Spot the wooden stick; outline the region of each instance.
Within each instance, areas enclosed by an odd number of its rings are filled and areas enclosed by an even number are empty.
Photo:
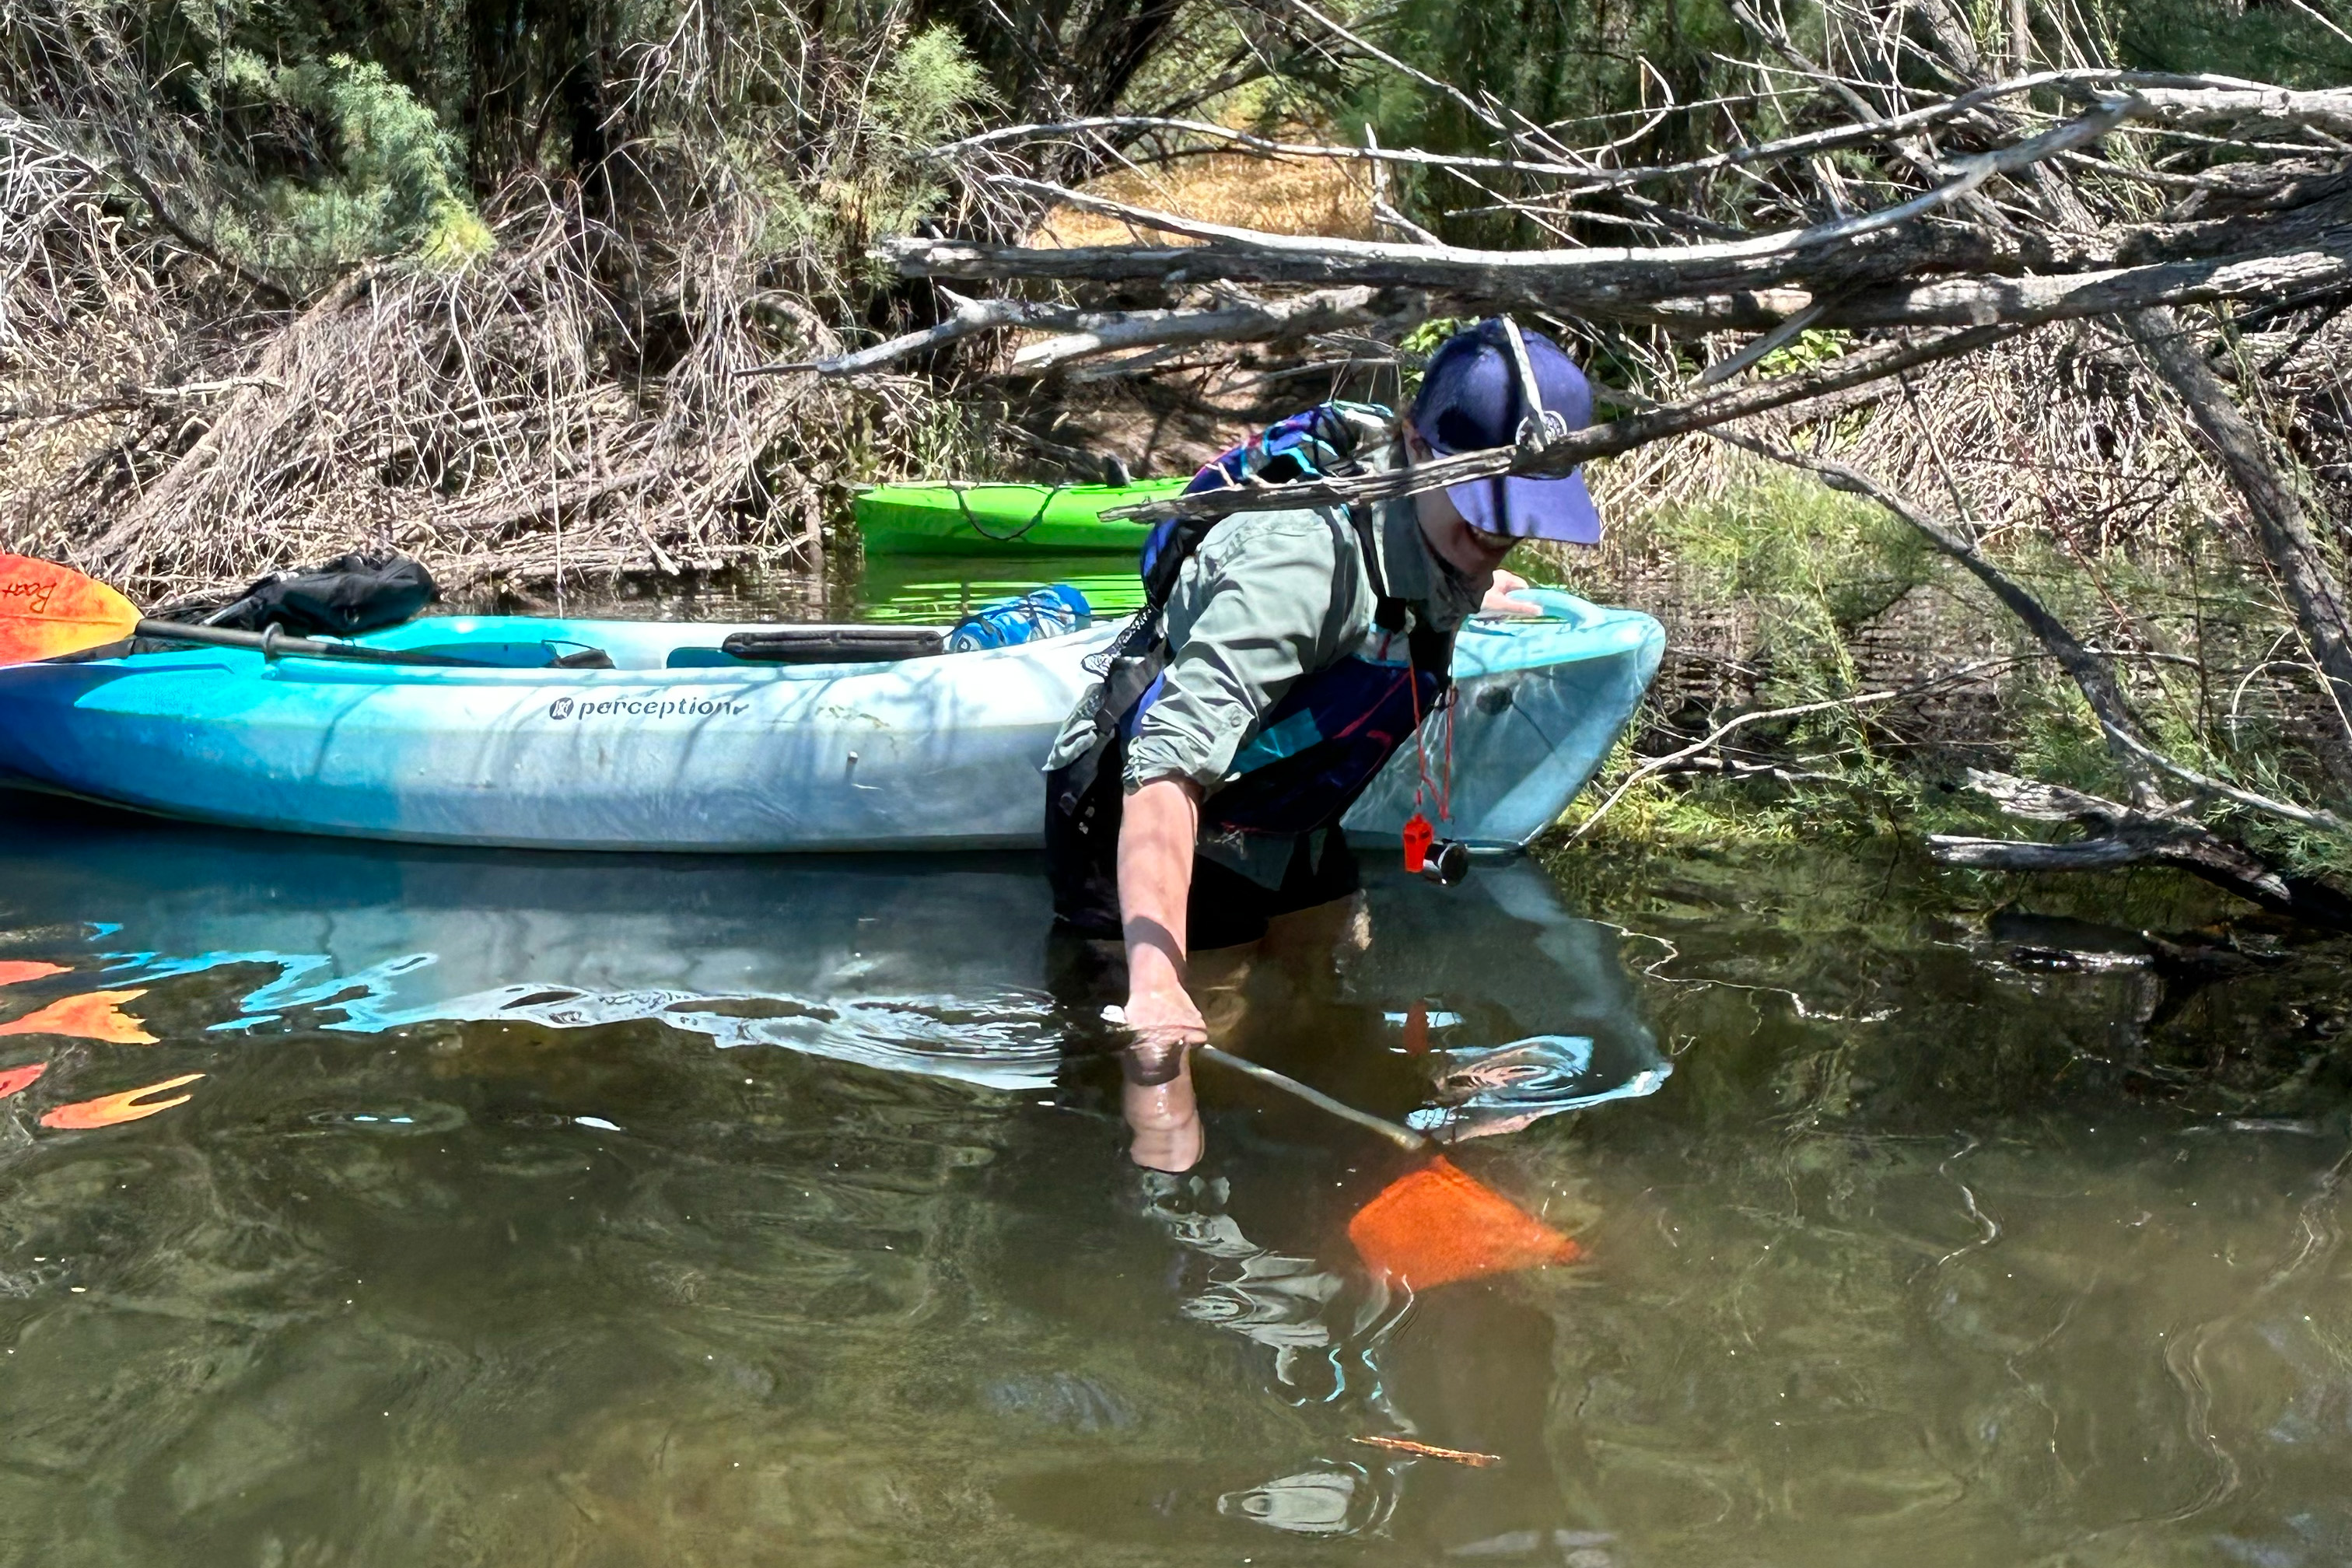
[[[1502,1456],[1484,1452],[1446,1447],[1402,1437],[1381,1435],[1352,1436],[1349,1441],[1360,1445],[1386,1449],[1412,1456],[1437,1458],[1475,1468],[1489,1468],[1504,1463]]]
[[[1201,1058],[1247,1076],[1382,1137],[1409,1152],[1429,1152],[1437,1146],[1423,1134],[1361,1111],[1282,1073],[1203,1043],[1194,1047]]]
[[[1473,452],[1352,478],[1265,485],[1246,485],[1105,510],[1105,518],[1152,521],[1173,515],[1222,516],[1243,511],[1321,506],[1387,500],[1506,473],[1556,477],[1570,471],[1590,458],[1612,455],[1662,439],[1884,379],[1906,368],[1967,353],[2017,334],[2022,329],[1996,325],[1954,331],[1915,342],[1890,342],[1855,352],[1811,373],[1709,392],[1685,404],[1651,405],[1625,417],[1549,440],[1543,447],[1505,447]]]

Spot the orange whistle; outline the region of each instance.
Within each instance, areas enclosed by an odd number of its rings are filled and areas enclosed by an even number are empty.
[[[1402,828],[1403,858],[1405,870],[1412,874],[1419,874],[1423,871],[1428,850],[1434,839],[1434,830],[1425,816],[1417,809],[1407,820]]]

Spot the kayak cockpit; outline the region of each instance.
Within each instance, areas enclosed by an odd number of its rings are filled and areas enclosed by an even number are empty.
[[[373,647],[415,653],[456,665],[509,670],[614,669],[633,670],[756,668],[784,665],[865,665],[937,656],[946,651],[946,632],[940,627],[835,624],[746,626],[724,623],[556,620],[538,617],[452,616],[416,621],[356,639]]]
[[[593,645],[568,641],[504,642],[473,640],[402,648],[403,652],[447,662],[452,668],[482,668],[500,669],[607,669],[616,668],[609,652]]]

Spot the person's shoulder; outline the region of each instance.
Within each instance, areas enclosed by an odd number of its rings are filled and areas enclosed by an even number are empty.
[[[1343,519],[1335,510],[1301,507],[1283,510],[1236,513],[1218,522],[1203,539],[1199,552],[1205,563],[1216,563],[1265,557],[1310,556],[1326,561],[1333,559],[1348,531]]]

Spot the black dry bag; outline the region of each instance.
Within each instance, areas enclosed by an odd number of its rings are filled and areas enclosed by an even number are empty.
[[[205,619],[205,625],[257,632],[275,626],[296,637],[352,636],[398,625],[439,596],[437,587],[423,564],[404,557],[349,553],[313,568],[276,574],[253,584],[242,597]]]

